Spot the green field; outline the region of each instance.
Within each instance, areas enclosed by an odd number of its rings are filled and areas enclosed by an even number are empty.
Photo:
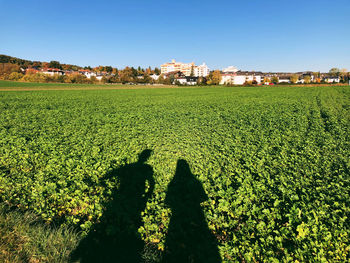
[[[218,252],[223,262],[290,262],[321,261],[344,262],[349,259],[350,239],[350,87],[220,87],[161,89],[0,91],[0,200],[9,205],[38,214],[46,221],[58,225],[75,226],[87,235],[72,254],[81,259],[94,256],[81,251],[93,245],[100,247],[93,252],[116,258],[108,249],[113,245],[132,253],[142,251],[144,258],[154,256],[154,262],[164,258],[181,258],[179,248],[183,248],[187,257],[198,259],[205,258],[210,262],[218,262]],[[138,162],[139,154],[146,150],[153,151],[145,163]],[[118,233],[131,242],[122,244],[117,240]],[[135,248],[124,248],[134,240]],[[202,250],[192,245],[201,244]],[[97,246],[92,240],[100,239]],[[1,81],[1,87],[9,87]],[[187,230],[190,225],[195,231]],[[185,231],[192,233],[180,235]]]
[[[7,81],[1,80],[0,83],[0,88],[12,88],[16,87],[27,88],[39,88],[44,87],[48,88],[55,87],[62,87],[62,86],[74,88],[75,87],[77,87],[82,86],[87,87],[92,85],[84,84],[71,84],[53,83],[37,83],[27,82]]]
[[[178,86],[154,85],[133,85],[115,84],[117,83],[109,84],[84,84],[50,83],[34,83],[30,82],[8,81],[0,80],[0,91],[24,91],[47,90],[86,90],[93,89],[93,90],[97,89],[101,90],[102,89],[136,89],[149,88],[147,89],[154,88],[162,88],[166,87],[169,88]]]

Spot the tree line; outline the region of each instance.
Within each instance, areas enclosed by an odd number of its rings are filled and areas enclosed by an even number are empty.
[[[181,85],[174,74],[162,75],[160,69],[156,67],[152,69],[151,67],[146,68],[138,67],[136,68],[127,66],[123,69],[115,68],[111,66],[83,67],[70,64],[63,64],[58,61],[43,62],[26,60],[5,55],[0,55],[0,79],[5,80],[33,82],[47,82],[70,83],[99,84],[97,83],[115,83],[156,84],[172,85],[171,84]],[[198,85],[219,85],[222,77],[220,70],[211,71],[208,77],[200,77],[196,80]],[[333,77],[339,77],[341,82],[345,83],[349,82],[350,74],[346,69],[332,68],[326,75]],[[303,83],[307,84],[312,83],[321,83],[325,82],[325,76],[319,72],[314,72],[310,74],[302,76]],[[42,73],[41,70],[51,68],[62,70],[66,74],[55,74],[51,75]],[[279,83],[279,76],[264,76],[262,83]],[[291,84],[299,82],[301,76],[297,74],[291,74],[288,78]],[[89,78],[80,73],[85,70],[96,72],[100,77],[92,76]],[[253,80],[245,83],[247,85],[261,84]],[[155,74],[160,77],[157,79],[150,77]],[[191,77],[193,77],[193,68],[191,72]]]
[[[66,64],[62,64],[58,61],[43,62],[37,61],[31,61],[17,58],[5,55],[0,55],[0,79],[5,80],[25,81],[34,82],[48,82],[71,83],[120,83],[156,83],[156,81],[149,76],[154,75],[160,75],[160,69],[156,67],[152,69],[151,67],[145,68],[140,67],[136,68],[127,66],[123,69],[115,68],[111,66],[105,66],[89,67],[91,66],[81,67],[76,65]],[[64,71],[65,75],[59,74],[50,75],[41,73],[41,70],[51,68],[52,68]],[[86,70],[99,74],[102,77],[99,81],[94,75],[89,78],[79,72]],[[166,84],[169,82],[162,79],[158,82],[162,84]]]

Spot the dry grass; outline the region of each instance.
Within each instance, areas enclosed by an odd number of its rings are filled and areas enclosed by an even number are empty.
[[[70,253],[79,242],[79,235],[73,231],[63,227],[54,227],[46,225],[39,221],[37,217],[30,213],[22,213],[18,211],[11,211],[5,205],[0,205],[0,262],[8,263],[27,262],[31,263],[46,262],[68,262]]]

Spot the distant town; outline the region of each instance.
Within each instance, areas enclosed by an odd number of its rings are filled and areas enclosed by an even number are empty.
[[[197,65],[193,62],[189,63],[178,62],[174,59],[155,68],[127,67],[123,69],[119,69],[108,66],[99,66],[94,68],[88,67],[83,67],[67,64],[62,64],[58,61],[44,62],[25,60],[4,55],[0,55],[0,79],[6,80],[36,82],[86,83],[96,84],[99,83],[113,83],[153,85],[161,84],[172,85],[260,85],[293,84],[328,83],[350,83],[350,75],[347,69],[332,68],[327,72],[314,72],[310,71],[298,72],[272,72],[250,71],[243,71],[234,66],[229,66],[220,70],[212,70],[204,63]]]

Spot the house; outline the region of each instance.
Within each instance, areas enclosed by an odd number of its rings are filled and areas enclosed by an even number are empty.
[[[37,69],[33,68],[28,68],[25,70],[25,74],[35,74],[41,72]]]
[[[96,77],[97,80],[101,81],[104,76],[105,75],[97,74]]]
[[[159,79],[160,75],[153,74],[149,76],[151,77],[151,78],[156,81]]]
[[[164,78],[172,78],[177,79],[186,77],[185,76],[185,74],[183,72],[179,71],[173,71],[171,72],[170,72],[163,74]]]
[[[112,76],[112,74],[107,74],[107,72],[103,72],[105,71],[97,73],[96,74],[96,79],[100,81],[101,81],[103,77],[105,77],[109,75],[110,76]]]
[[[305,79],[305,77],[309,77],[311,82],[314,82],[315,81],[315,77],[313,72],[311,71],[307,71],[303,72],[299,72],[296,74],[301,75],[301,79]]]
[[[330,83],[340,83],[340,78],[335,76],[328,76],[324,78],[325,82]]]
[[[200,77],[196,77],[186,76],[186,81],[185,85],[197,85],[198,81],[198,78]]]
[[[177,77],[179,78],[175,78],[172,84],[177,84],[186,85],[187,81],[186,77]]]
[[[79,70],[79,73],[83,75],[85,75],[89,80],[92,76],[96,77],[97,75],[96,73],[89,70]]]
[[[229,72],[227,71],[223,73],[222,72],[221,77],[222,77],[220,83],[221,85],[225,84],[234,85],[243,85],[247,83],[256,84],[260,84],[262,79],[262,73],[260,72],[239,71],[233,72]]]
[[[176,71],[178,72],[171,72],[164,74],[164,77],[167,78],[172,78],[172,84],[190,85],[196,85],[199,77],[186,76],[185,74],[180,71]]]
[[[234,73],[223,73],[222,72],[221,77],[220,85],[233,84],[235,82],[235,78],[236,74]]]
[[[43,69],[41,72],[41,73],[53,76],[56,75],[64,75],[64,71],[56,68],[45,68],[47,69]]]
[[[188,85],[197,85],[198,77],[197,77],[183,76],[185,77],[181,77],[175,78],[173,84]]]
[[[286,76],[282,76],[278,78],[278,83],[290,83],[290,77]]]

